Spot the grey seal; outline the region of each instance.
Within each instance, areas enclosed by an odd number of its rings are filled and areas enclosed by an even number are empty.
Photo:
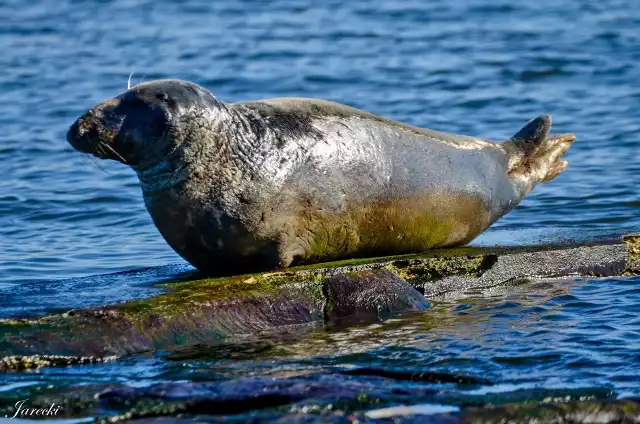
[[[537,184],[554,179],[568,164],[560,159],[576,138],[571,134],[548,136],[552,118],[544,115],[530,121],[509,140],[499,143],[411,126],[340,104],[316,99],[284,98],[234,103],[222,102],[200,85],[180,80],[159,80],[139,84],[89,110],[72,125],[66,137],[75,150],[127,164],[137,172],[146,206],[157,228],[172,248],[199,270],[219,274],[247,272],[348,258],[419,252],[432,248],[465,245],[518,204]]]

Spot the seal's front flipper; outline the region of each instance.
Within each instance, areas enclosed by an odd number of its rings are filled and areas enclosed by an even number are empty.
[[[547,137],[551,124],[551,116],[545,115],[530,121],[517,133],[503,144],[509,160],[508,173],[511,178],[519,181],[526,188],[524,194],[528,193],[537,183],[550,181],[562,172],[567,167],[567,162],[559,159],[568,150],[575,137],[572,133]]]

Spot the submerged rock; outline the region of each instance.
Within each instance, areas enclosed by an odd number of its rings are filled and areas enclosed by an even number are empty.
[[[396,380],[400,380],[418,382],[428,382],[440,384],[445,383],[452,383],[464,385],[492,385],[491,381],[486,379],[460,374],[451,374],[447,373],[430,371],[419,369],[394,369],[366,367],[360,367],[343,371],[343,374],[357,376],[372,376],[390,378]]]
[[[308,375],[284,378],[246,377],[221,381],[193,382],[165,382],[139,387],[116,384],[91,385],[81,384],[26,389],[12,395],[4,393],[0,397],[0,414],[14,414],[16,400],[29,398],[31,407],[48,407],[52,403],[62,405],[60,418],[92,416],[100,423],[129,422],[133,423],[230,422],[249,423],[272,422],[277,423],[312,422],[396,422],[403,423],[424,422],[477,423],[510,422],[518,423],[551,422],[590,422],[599,423],[636,422],[640,416],[640,399],[616,399],[614,392],[607,388],[591,387],[568,389],[525,389],[491,393],[469,392],[469,385],[484,385],[488,381],[472,375],[442,375],[437,379],[412,379],[409,385],[403,373],[383,373],[370,369],[366,374],[331,372],[317,372]],[[429,369],[417,370],[416,375],[428,375]]]

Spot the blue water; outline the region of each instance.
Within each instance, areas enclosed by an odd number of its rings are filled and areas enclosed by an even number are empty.
[[[160,271],[143,278],[117,278],[110,291],[109,279],[94,279],[100,290],[66,279],[185,262],[165,244],[145,210],[134,173],[122,165],[94,160],[71,149],[64,137],[69,125],[90,106],[125,90],[130,72],[134,82],[159,78],[181,78],[202,84],[225,102],[281,96],[316,97],[336,101],[419,126],[501,140],[510,137],[529,119],[546,112],[554,117],[553,133],[574,132],[579,139],[566,156],[570,167],[555,181],[538,187],[525,200],[478,239],[475,244],[515,244],[620,234],[640,230],[640,2],[619,0],[454,1],[377,1],[363,2],[292,0],[264,1],[45,0],[0,0],[0,299],[4,316],[15,313],[2,298],[27,294],[39,312],[117,301],[154,292],[148,285],[174,274]],[[535,281],[512,301],[508,293],[466,300],[470,309],[462,319],[458,304],[442,307],[454,324],[450,332],[433,333],[414,320],[390,325],[389,343],[373,346],[356,337],[326,338],[327,352],[310,352],[302,368],[327,355],[357,355],[352,361],[430,365],[449,360],[453,367],[516,384],[568,387],[581,383],[640,395],[640,380],[631,377],[640,373],[637,278],[558,282],[564,293],[535,296]],[[126,367],[117,369],[121,382],[137,379]],[[520,362],[494,358],[538,357]]]

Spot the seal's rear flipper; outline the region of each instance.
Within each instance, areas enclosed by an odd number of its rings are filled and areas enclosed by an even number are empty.
[[[509,177],[523,181],[530,191],[537,183],[549,181],[561,173],[567,167],[567,162],[559,159],[568,150],[575,137],[572,133],[547,137],[551,124],[551,117],[546,114],[528,122],[517,134],[503,144],[509,160]]]
[[[544,115],[530,121],[518,132],[505,143],[505,147],[508,151],[510,155],[510,167],[518,164],[522,161],[523,157],[527,156],[536,150],[545,140],[551,125],[551,117],[548,115]]]
[[[517,133],[511,138],[514,142],[519,141],[523,143],[538,143],[544,140],[549,130],[550,130],[552,121],[550,115],[543,115],[530,121]]]

